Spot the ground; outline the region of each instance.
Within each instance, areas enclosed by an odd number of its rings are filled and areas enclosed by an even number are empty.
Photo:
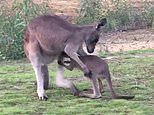
[[[49,101],[39,101],[36,93],[35,78],[34,72],[30,64],[27,60],[9,61],[4,61],[0,62],[0,108],[0,115],[17,115],[21,114],[30,115],[63,115],[75,114],[86,115],[132,115],[153,115],[154,111],[154,89],[153,91],[154,83],[154,56],[151,54],[154,54],[154,50],[137,50],[133,51],[124,52],[116,53],[111,53],[114,58],[105,60],[108,62],[112,77],[113,86],[117,94],[122,95],[134,95],[135,97],[134,99],[130,100],[116,99],[112,99],[105,80],[103,82],[105,90],[102,98],[98,99],[79,98],[75,96],[67,89],[60,88],[56,87],[55,82],[56,69],[57,63],[50,64],[49,68],[51,79],[51,86],[49,90],[47,90],[47,94],[49,97]],[[89,81],[85,81],[82,76],[82,72],[76,70],[72,72],[65,70],[65,76],[75,82],[77,86],[80,90],[91,87],[91,83]],[[99,54],[102,57],[108,57],[111,55],[103,52]]]
[[[117,52],[133,50],[144,49],[154,49],[154,30],[147,29],[143,29],[141,30],[131,30],[123,32],[116,32],[106,33],[102,33],[102,36],[98,45],[97,44],[97,51],[103,52],[101,51],[112,52]]]

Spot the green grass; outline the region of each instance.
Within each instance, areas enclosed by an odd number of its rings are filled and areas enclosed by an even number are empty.
[[[143,56],[142,58],[134,57],[125,58],[130,55],[121,54],[120,59],[116,60],[108,60],[109,66],[111,71],[114,88],[117,93],[123,95],[135,95],[135,98],[131,100],[112,99],[105,80],[104,79],[105,91],[101,99],[94,99],[80,98],[73,96],[69,90],[61,88],[56,87],[55,83],[56,67],[55,63],[51,64],[49,68],[50,72],[52,86],[47,92],[49,99],[48,101],[39,101],[37,97],[36,91],[36,87],[34,84],[35,80],[35,76],[32,68],[29,62],[24,60],[5,62],[0,62],[0,115],[16,115],[20,114],[27,115],[153,115],[154,111],[154,89],[153,91],[154,85],[154,57]],[[77,80],[82,78],[82,72],[76,70],[72,72],[68,71],[64,72],[67,77],[73,79],[78,79]],[[81,89],[88,88],[91,86],[90,82],[79,80],[81,81],[76,83],[77,87]],[[142,55],[147,54],[143,50]],[[136,55],[137,53],[133,53]]]
[[[100,52],[100,57],[105,58],[109,56],[115,56],[127,58],[129,57],[141,55],[142,57],[142,55],[146,56],[144,55],[154,54],[154,49],[147,49],[143,50],[133,50],[129,51],[115,52]]]

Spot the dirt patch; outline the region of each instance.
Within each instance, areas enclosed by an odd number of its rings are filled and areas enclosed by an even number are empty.
[[[99,42],[96,48],[96,52],[106,51],[107,52],[116,52],[132,50],[147,49],[154,49],[154,31],[152,30],[144,29],[142,30],[138,30],[122,32],[107,33],[103,33]]]

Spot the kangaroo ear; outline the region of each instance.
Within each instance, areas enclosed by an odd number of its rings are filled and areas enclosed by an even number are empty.
[[[102,18],[104,19],[101,19],[100,23],[98,23],[97,27],[96,25],[96,30],[99,30],[101,26],[103,26],[107,23],[107,19],[106,18]]]

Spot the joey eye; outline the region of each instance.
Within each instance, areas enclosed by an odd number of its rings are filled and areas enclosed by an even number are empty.
[[[63,64],[66,66],[69,66],[71,62],[70,58],[64,58],[63,60]]]

